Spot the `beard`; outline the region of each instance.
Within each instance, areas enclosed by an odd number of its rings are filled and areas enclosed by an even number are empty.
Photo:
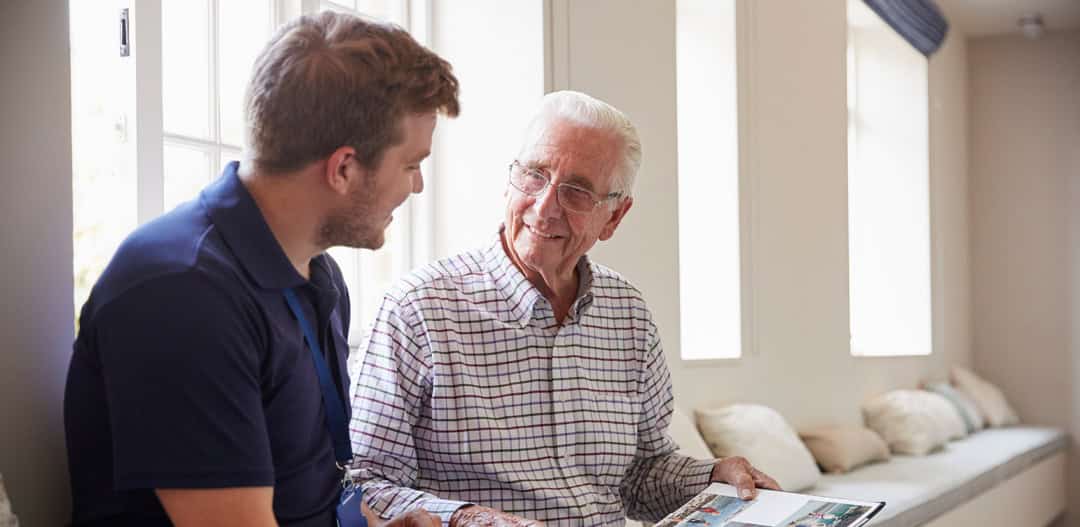
[[[385,224],[381,221],[382,215],[376,215],[376,206],[377,196],[373,174],[364,176],[360,184],[349,193],[349,205],[330,212],[319,230],[319,245],[327,247],[342,246],[355,248],[378,249],[385,243]]]

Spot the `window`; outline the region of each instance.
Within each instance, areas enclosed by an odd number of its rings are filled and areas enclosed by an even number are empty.
[[[931,301],[929,195],[928,67],[926,59],[859,0],[848,0],[848,145],[849,265],[851,353],[858,356],[926,355],[931,352]]]
[[[423,22],[423,2],[410,12],[408,0],[380,0],[283,2],[278,0],[162,0],[132,3],[125,0],[70,0],[71,11],[74,205],[75,301],[77,313],[117,246],[134,227],[196,196],[201,189],[218,176],[226,163],[240,157],[243,140],[243,94],[255,58],[276,26],[300,13],[289,11],[289,7],[310,12],[326,9],[369,15],[408,26],[409,17]],[[353,304],[350,343],[357,343],[363,319],[372,317],[388,281],[429,256],[430,237],[412,235],[413,217],[421,214],[413,199],[397,213],[387,239],[387,250],[375,252],[346,249],[331,250],[346,276]],[[120,57],[117,35],[122,9],[127,9],[132,46],[130,56]]]
[[[137,199],[134,167],[130,160],[129,113],[126,105],[128,85],[116,81],[124,77],[126,64],[117,51],[116,29],[119,24],[119,2],[71,1],[70,8],[71,75],[72,80],[73,192],[74,297],[76,317],[88,297],[93,284],[104,269],[119,243],[137,224]]]
[[[686,360],[739,358],[742,349],[741,318],[740,228],[736,30],[736,0],[678,0],[676,41],[679,241],[681,335],[681,357]]]
[[[191,199],[220,173],[226,163],[239,158],[243,142],[243,93],[256,56],[270,36],[275,26],[273,0],[186,0],[181,2],[165,0],[161,3],[162,93],[163,212],[170,210],[180,203]]]

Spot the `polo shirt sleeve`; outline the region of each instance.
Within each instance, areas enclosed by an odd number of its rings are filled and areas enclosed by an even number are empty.
[[[657,329],[650,315],[647,321],[647,338],[638,396],[641,403],[641,412],[639,417],[637,449],[634,460],[620,489],[629,518],[656,523],[693,497],[708,485],[715,460],[699,460],[676,453],[678,446],[667,433],[672,417],[674,405],[671,379]]]
[[[154,278],[125,292],[104,307],[93,324],[101,358],[113,443],[115,490],[158,488],[215,488],[241,486],[273,486],[274,474],[268,435],[264,420],[260,382],[260,354],[267,337],[257,329],[260,321],[255,306],[246,303],[246,297],[194,270]]]

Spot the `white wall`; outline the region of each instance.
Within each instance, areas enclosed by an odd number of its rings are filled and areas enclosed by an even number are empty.
[[[595,0],[569,3],[568,87],[598,96],[625,110],[637,124],[644,144],[644,164],[634,206],[613,240],[596,246],[593,256],[624,274],[642,290],[660,326],[681,406],[693,407],[739,401],[761,402],[773,406],[798,426],[831,421],[858,422],[860,402],[867,397],[896,387],[913,387],[922,379],[944,377],[948,365],[970,363],[970,319],[967,224],[965,44],[954,37],[930,63],[934,313],[934,352],[930,357],[852,358],[848,348],[846,177],[846,13],[844,0],[805,2],[758,0],[747,2],[741,40],[751,46],[744,67],[743,168],[752,184],[742,199],[751,223],[747,231],[751,329],[751,353],[736,361],[697,363],[680,361],[677,237],[675,85],[675,3],[664,0],[641,1]]]
[[[1072,432],[1074,453],[1070,461],[1070,504],[1080,504],[1080,461],[1075,454],[1080,434],[1080,305],[1080,32],[1050,34],[1035,42],[1016,36],[979,38],[970,41],[972,229],[974,331],[974,368],[1001,386],[1025,422],[1063,427]],[[1073,512],[1069,525],[1080,525],[1080,514]]]
[[[0,87],[0,114],[5,118],[0,133],[0,212],[0,250],[5,262],[0,278],[0,428],[0,465],[15,511],[25,526],[60,525],[69,520],[70,512],[61,410],[62,392],[73,338],[72,197],[68,23],[66,0],[0,2],[0,69],[5,72]]]

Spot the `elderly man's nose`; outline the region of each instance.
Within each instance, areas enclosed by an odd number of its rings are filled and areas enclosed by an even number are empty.
[[[534,206],[538,214],[542,217],[558,217],[562,212],[561,207],[558,202],[557,187],[553,185],[549,185],[542,193],[534,197]]]

